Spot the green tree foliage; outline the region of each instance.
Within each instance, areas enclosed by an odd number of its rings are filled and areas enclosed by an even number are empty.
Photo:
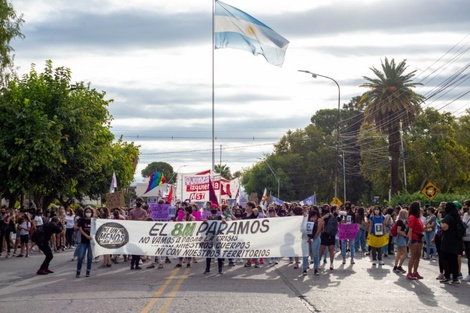
[[[122,142],[112,143],[114,137],[109,128],[111,120],[107,107],[112,100],[105,100],[105,92],[99,92],[82,82],[71,84],[71,71],[63,67],[53,69],[52,62],[48,60],[43,73],[38,73],[33,65],[30,73],[19,79],[12,80],[2,93],[0,100],[0,171],[5,175],[0,184],[0,193],[13,198],[22,193],[32,193],[44,196],[48,199],[58,199],[66,207],[76,199],[80,200],[85,196],[96,198],[109,191],[109,186],[113,171],[124,178],[121,182],[129,181],[129,174],[134,164],[138,148],[131,145],[132,154],[126,159],[112,154],[117,150],[127,148]],[[128,161],[128,165],[120,164]]]
[[[161,172],[163,173],[168,183],[170,180],[174,179],[175,174],[172,166],[169,164],[165,162],[153,162],[149,164],[141,171],[142,176],[145,177],[150,177],[150,175],[156,171]]]
[[[232,179],[232,175],[230,169],[226,164],[222,165],[218,164],[215,164],[214,168],[214,172],[219,174],[224,178],[230,180]]]
[[[436,110],[432,108],[427,108],[417,119],[415,123],[406,134],[405,141],[406,160],[408,171],[408,180],[411,191],[421,190],[427,181],[431,181],[439,187],[443,193],[462,193],[467,191],[470,180],[470,174],[468,170],[470,167],[469,143],[462,131],[468,128],[469,116],[464,116],[457,120],[451,113],[440,113]]]
[[[24,38],[24,35],[21,33],[20,28],[24,21],[22,15],[18,16],[12,4],[5,0],[0,0],[0,85],[5,86],[12,77],[11,77],[14,73],[13,56],[10,54],[15,50],[10,46],[10,42],[15,38]]]
[[[399,163],[399,154],[401,142],[400,131],[400,125],[405,129],[413,123],[417,114],[420,112],[420,104],[424,101],[424,97],[414,92],[412,88],[420,84],[412,83],[412,79],[415,75],[415,71],[405,74],[407,69],[406,60],[404,60],[397,65],[393,58],[390,62],[386,57],[384,62],[382,62],[382,71],[381,71],[372,66],[371,70],[378,78],[363,77],[367,81],[360,86],[370,89],[362,95],[360,103],[366,105],[365,116],[365,121],[370,123],[374,121],[376,129],[388,135],[388,154],[391,158],[391,189],[392,195],[397,194],[399,189],[398,167]]]

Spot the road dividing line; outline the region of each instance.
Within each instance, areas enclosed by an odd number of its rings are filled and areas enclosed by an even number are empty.
[[[169,307],[176,295],[184,280],[188,277],[187,275],[190,269],[191,268],[187,268],[184,272],[182,276],[178,281],[174,288],[173,289],[170,293],[169,297],[167,299],[164,303],[159,312],[160,313],[166,313]]]
[[[143,309],[140,313],[148,313],[151,311],[150,310],[161,295],[176,276],[180,268],[176,268],[166,280],[165,282],[152,297],[151,299]]]

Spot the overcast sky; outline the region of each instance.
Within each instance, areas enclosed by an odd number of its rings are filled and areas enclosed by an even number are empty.
[[[266,154],[273,152],[273,146],[287,131],[306,127],[317,110],[337,107],[338,88],[332,81],[320,78],[315,79],[296,70],[304,69],[334,78],[341,87],[341,104],[366,91],[358,86],[364,81],[363,76],[373,77],[370,67],[379,67],[385,57],[399,61],[406,59],[410,70],[417,70],[416,81],[424,84],[417,92],[427,95],[442,82],[469,64],[470,0],[397,0],[393,1],[371,0],[290,1],[282,0],[226,0],[225,2],[259,19],[290,41],[283,68],[271,65],[261,56],[256,57],[245,51],[226,49],[214,51],[215,77],[215,161],[229,166],[232,172],[250,167]],[[212,160],[212,48],[211,44],[212,0],[88,0],[74,1],[52,0],[14,0],[13,5],[26,21],[22,29],[25,39],[12,42],[15,53],[15,63],[20,74],[28,73],[33,62],[41,72],[47,59],[52,59],[54,67],[65,66],[72,70],[73,80],[91,82],[93,88],[106,91],[108,97],[114,100],[109,109],[114,118],[112,130],[116,137],[141,145],[141,155],[135,178],[140,179],[140,172],[149,162],[160,161],[170,163],[175,171],[188,172],[210,169]],[[470,87],[464,76],[460,85],[425,104],[459,115],[469,107],[470,95],[459,96]]]

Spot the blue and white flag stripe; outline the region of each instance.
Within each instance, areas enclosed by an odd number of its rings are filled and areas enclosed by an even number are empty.
[[[285,52],[290,42],[269,27],[246,13],[220,1],[215,1],[214,29],[215,49],[230,48],[245,50],[250,52],[254,55],[262,54],[267,61],[272,64],[278,66],[282,66],[285,56]]]

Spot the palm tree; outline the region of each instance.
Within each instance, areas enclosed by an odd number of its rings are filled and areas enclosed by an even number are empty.
[[[220,174],[221,176],[222,177],[229,180],[232,179],[232,175],[231,174],[230,169],[227,165],[215,164],[214,168],[214,172]]]
[[[375,126],[379,131],[388,135],[388,153],[390,161],[391,189],[391,194],[395,196],[398,192],[398,187],[399,179],[398,174],[399,170],[398,166],[401,141],[400,128],[404,129],[409,126],[414,122],[416,116],[420,111],[420,104],[426,99],[422,95],[415,93],[412,89],[421,83],[412,83],[412,79],[415,75],[415,71],[405,74],[407,67],[405,59],[397,65],[393,59],[389,62],[386,57],[384,62],[382,62],[382,72],[374,67],[370,68],[377,78],[362,77],[367,81],[359,86],[371,89],[362,95],[359,104],[365,104],[365,122],[371,123],[375,121]]]

